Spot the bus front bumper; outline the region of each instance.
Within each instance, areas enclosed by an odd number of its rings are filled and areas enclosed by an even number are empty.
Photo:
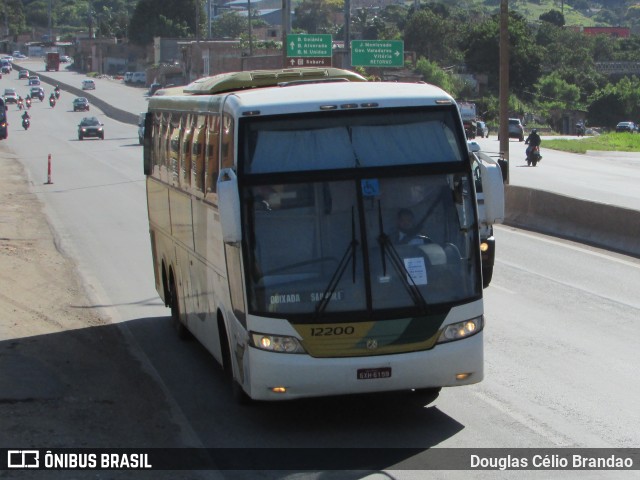
[[[368,357],[330,358],[315,358],[302,354],[273,353],[250,347],[246,353],[249,357],[250,371],[245,370],[245,388],[250,397],[256,400],[289,400],[301,398],[379,392],[384,392],[466,385],[480,382],[483,378],[483,330],[472,337],[438,345],[426,351]]]

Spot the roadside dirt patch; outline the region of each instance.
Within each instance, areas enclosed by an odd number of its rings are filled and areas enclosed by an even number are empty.
[[[22,165],[7,152],[7,146],[0,147],[0,291],[0,446],[6,448],[129,448],[184,447],[186,438],[162,389],[131,349],[120,328],[101,318],[89,302],[77,275],[74,263],[57,250],[55,240],[38,199],[30,190]],[[166,472],[92,472],[87,476],[69,476],[69,472],[34,472],[10,472],[13,478],[177,478]],[[186,471],[178,478],[193,478]]]

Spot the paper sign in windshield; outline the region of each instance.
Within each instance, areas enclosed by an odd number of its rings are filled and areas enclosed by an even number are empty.
[[[423,285],[427,285],[427,274],[425,262],[423,257],[417,257],[415,258],[405,258],[404,262],[406,270],[408,273],[408,277],[407,279],[409,283],[415,283],[416,286]]]

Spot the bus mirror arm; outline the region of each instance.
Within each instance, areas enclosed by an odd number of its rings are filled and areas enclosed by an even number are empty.
[[[223,240],[227,244],[239,244],[242,239],[240,208],[240,201],[237,177],[234,171],[230,168],[226,168],[221,170],[217,181],[218,203]]]

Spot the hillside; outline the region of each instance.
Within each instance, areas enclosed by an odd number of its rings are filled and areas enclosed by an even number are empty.
[[[554,10],[563,12],[566,25],[594,26],[613,26],[640,27],[640,0],[509,0],[509,9],[520,14],[530,23],[538,22],[540,15]],[[93,0],[87,3],[74,0],[52,0],[52,26],[60,35],[89,29],[89,18],[92,18],[92,27],[104,36],[126,36],[128,28],[127,23],[134,11],[139,0]],[[11,31],[29,31],[33,28],[46,29],[48,24],[48,2],[41,0],[5,0],[10,11],[9,26]],[[427,4],[433,5],[440,4],[441,8],[461,17],[471,16],[471,18],[495,14],[499,12],[500,0],[418,0],[422,5]],[[399,2],[396,0],[352,0],[352,12],[362,8],[381,7]],[[403,0],[404,4],[409,7],[414,5],[416,0]],[[294,8],[304,0],[291,0]],[[93,15],[89,16],[88,5],[92,5]],[[221,0],[222,5],[230,0]]]
[[[589,26],[626,26],[631,27],[633,23],[640,24],[640,8],[638,8],[638,0],[509,0],[509,9],[520,14],[530,22],[536,23],[541,15],[554,9],[564,14],[566,25]],[[500,8],[500,0],[426,0],[426,3],[440,3],[454,9],[461,9],[471,12],[481,12],[485,14],[491,14],[498,13]]]

